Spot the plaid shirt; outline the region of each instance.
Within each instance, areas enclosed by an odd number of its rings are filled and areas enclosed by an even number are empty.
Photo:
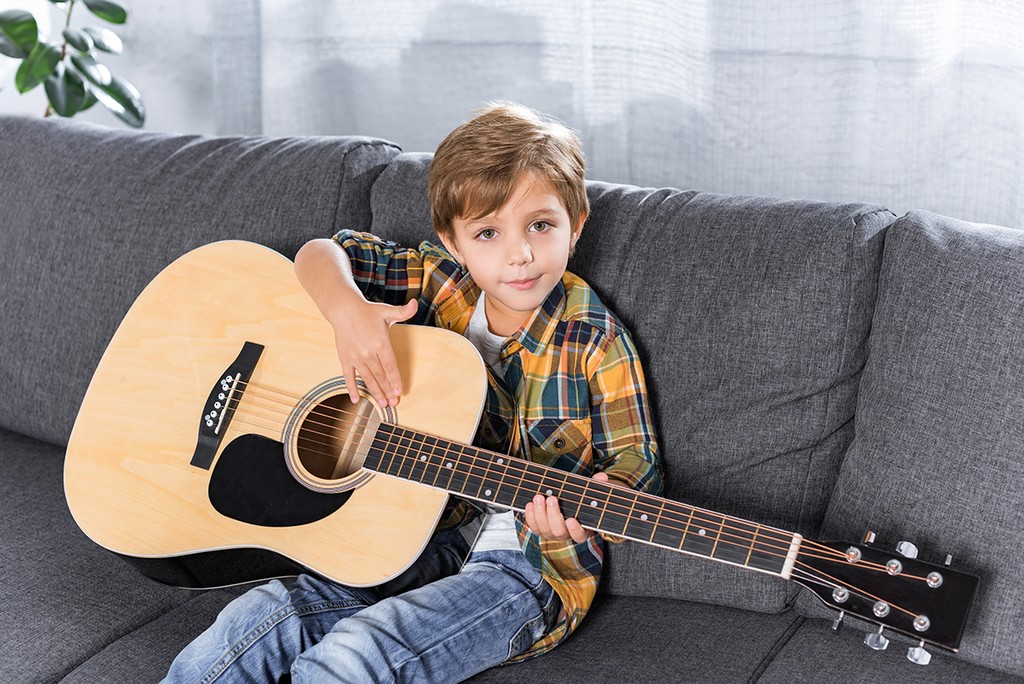
[[[488,368],[488,395],[475,442],[479,447],[505,452],[587,477],[602,470],[613,480],[642,491],[661,494],[662,473],[641,364],[628,332],[582,279],[568,272],[518,332],[505,340],[501,350],[502,378]],[[481,292],[466,270],[443,247],[424,242],[416,249],[404,248],[370,234],[344,230],[333,237],[350,258],[354,279],[368,299],[398,306],[416,298],[420,306],[411,323],[438,326],[464,335]],[[564,608],[555,627],[516,660],[527,659],[551,649],[579,625],[595,597],[605,552],[601,535],[593,535],[585,543],[542,539],[526,527],[522,514],[516,513],[517,529],[524,554],[556,591]],[[443,524],[465,524],[476,512],[462,501],[450,509]]]

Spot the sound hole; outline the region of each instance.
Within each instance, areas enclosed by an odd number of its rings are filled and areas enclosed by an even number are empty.
[[[341,479],[359,470],[363,461],[361,448],[364,436],[369,436],[367,426],[374,422],[374,410],[369,400],[365,399],[354,405],[347,394],[339,394],[329,397],[321,402],[306,415],[300,426],[297,437],[297,452],[299,461],[304,469],[313,476],[327,480]]]

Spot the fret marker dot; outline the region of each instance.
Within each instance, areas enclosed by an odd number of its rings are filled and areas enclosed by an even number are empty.
[[[698,534],[701,536],[705,536],[706,534],[706,530],[704,529],[699,529]]]
[[[491,495],[491,490],[489,489],[485,491],[485,496],[490,497]]]
[[[501,458],[497,459],[497,465],[502,465],[504,462],[505,461]]]
[[[598,502],[596,500],[592,500],[589,504],[593,507],[597,507],[598,506]]]
[[[647,521],[648,519],[648,515],[646,514],[642,514],[639,518],[643,521]]]
[[[422,455],[420,458],[420,460],[425,462],[427,460],[427,456],[426,455]]]
[[[452,468],[453,467],[453,463],[449,461],[450,462],[446,462],[445,466],[448,468]]]
[[[553,490],[549,489],[546,492],[546,493],[548,496],[552,496],[553,494]]]

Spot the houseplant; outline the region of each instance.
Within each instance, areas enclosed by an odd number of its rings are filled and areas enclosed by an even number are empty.
[[[138,90],[129,82],[112,74],[109,68],[96,59],[100,53],[117,54],[123,49],[121,39],[109,28],[88,26],[77,29],[71,27],[71,16],[76,4],[82,3],[93,15],[111,24],[124,24],[128,18],[126,9],[112,0],[49,0],[65,14],[62,42],[53,42],[40,35],[36,18],[29,12],[17,9],[0,12],[0,54],[22,60],[15,76],[15,86],[20,93],[27,93],[42,84],[46,92],[48,103],[45,116],[53,114],[69,117],[86,110],[98,102],[127,124],[137,128],[144,124],[145,108]]]

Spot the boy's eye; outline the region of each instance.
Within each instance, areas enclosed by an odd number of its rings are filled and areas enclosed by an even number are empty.
[[[477,237],[486,240],[492,240],[497,234],[495,230],[489,228],[481,231],[477,234]]]
[[[550,224],[545,221],[537,221],[530,227],[539,232],[544,232],[550,228]]]

